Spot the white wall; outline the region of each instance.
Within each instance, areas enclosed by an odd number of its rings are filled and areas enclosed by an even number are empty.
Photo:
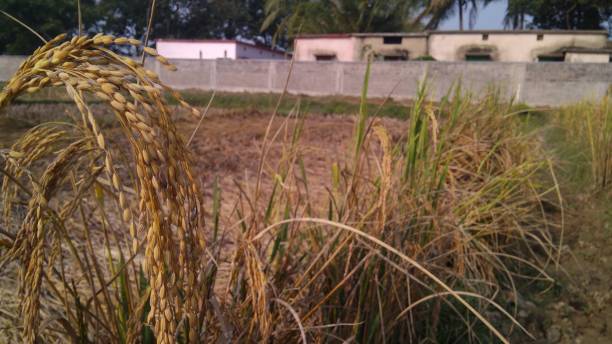
[[[236,59],[236,42],[209,41],[209,42],[170,41],[158,40],[157,43],[157,50],[159,54],[167,58],[174,59],[214,59],[223,58]]]
[[[538,55],[551,53],[567,47],[598,48],[605,48],[608,39],[605,34],[544,33],[542,41],[537,39],[537,33],[489,33],[488,40],[483,40],[482,33],[441,33],[431,32],[429,44],[430,55],[439,61],[459,61],[464,59],[466,49],[470,47],[486,47],[493,48],[497,53],[497,61],[506,62],[536,62]]]
[[[316,55],[335,55],[337,61],[348,62],[358,61],[360,58],[358,51],[358,42],[356,38],[352,37],[322,38],[306,37],[304,38],[297,38],[295,41],[294,58],[298,61],[316,61]]]
[[[586,63],[610,63],[610,54],[585,53],[567,52],[565,56],[565,62]]]

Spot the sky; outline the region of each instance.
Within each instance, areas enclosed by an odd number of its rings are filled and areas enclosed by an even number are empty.
[[[503,29],[503,20],[505,12],[506,1],[496,1],[484,8],[479,9],[478,15],[474,29]],[[458,15],[456,14],[442,23],[439,29],[444,30],[459,30],[459,22]],[[465,18],[465,29],[468,29],[468,19],[469,17],[466,13]]]

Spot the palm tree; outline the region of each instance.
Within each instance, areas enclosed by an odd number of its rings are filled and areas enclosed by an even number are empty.
[[[525,27],[525,19],[527,12],[528,14],[529,6],[532,1],[530,0],[508,0],[506,12],[504,20],[504,26],[507,28],[518,29],[523,30]]]
[[[266,19],[262,26],[262,31],[275,26],[277,35],[285,35],[292,37],[301,33],[336,33],[359,32],[384,32],[403,31],[411,28],[409,19],[411,14],[415,13],[422,0],[266,0],[265,5]]]
[[[424,9],[416,19],[420,21],[425,18],[429,18],[425,27],[427,29],[434,29],[438,27],[442,21],[457,13],[459,18],[459,30],[463,31],[465,27],[465,13],[467,12],[469,16],[469,20],[468,24],[469,28],[473,27],[477,18],[479,7],[484,7],[496,0],[426,0]]]

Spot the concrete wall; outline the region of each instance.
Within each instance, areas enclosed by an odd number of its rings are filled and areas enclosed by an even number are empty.
[[[385,97],[389,95],[396,99],[411,99],[415,97],[419,81],[427,75],[431,99],[439,99],[446,94],[453,85],[460,81],[464,90],[478,95],[496,86],[506,98],[515,97],[520,101],[535,106],[555,106],[568,104],[587,99],[600,99],[608,93],[612,84],[612,63],[591,64],[587,63],[508,63],[486,62],[411,62],[377,62],[372,64],[369,91],[370,97]],[[197,89],[227,91],[268,92],[279,93],[283,90],[291,65],[290,61],[238,60],[171,60],[178,68],[178,72],[170,72],[154,60],[148,59],[147,67],[157,72],[165,83],[178,89]],[[345,63],[337,62],[295,62],[287,89],[291,93],[317,96],[326,95],[360,96],[366,65],[360,62]],[[0,81],[8,80],[21,62],[20,58],[0,56]]]
[[[0,81],[6,81],[10,79],[14,73],[19,67],[22,62],[23,62],[25,58],[21,56],[12,56],[4,55],[0,57]]]
[[[429,41],[430,55],[439,61],[464,61],[466,52],[473,50],[490,51],[494,60],[502,62],[536,62],[539,55],[546,55],[559,51],[564,48],[574,47],[585,48],[605,48],[607,41],[606,33],[596,32],[592,33],[560,32],[534,31],[482,32],[478,33],[472,32],[434,32],[430,32]]]
[[[370,97],[385,97],[390,94],[396,99],[412,99],[416,94],[419,81],[426,75],[429,81],[431,98],[441,99],[457,82],[461,82],[463,89],[477,95],[495,87],[507,98],[515,97],[519,101],[536,106],[554,106],[573,103],[585,99],[598,99],[606,95],[612,84],[612,64],[525,63],[463,62],[377,62],[372,64],[369,91]],[[284,87],[290,67],[290,61],[221,60],[213,61],[183,61],[174,61],[178,68],[179,72],[169,72],[157,66],[157,70],[164,81],[171,86],[178,88],[189,88],[212,89],[222,91],[281,92]],[[318,96],[327,95],[360,96],[366,64],[359,62],[344,63],[338,62],[295,62],[288,87],[290,93]]]
[[[521,101],[533,105],[550,105],[571,104],[586,99],[599,99],[606,95],[612,88],[612,63],[602,64],[593,64],[579,63],[575,64],[563,63],[534,63],[525,65],[524,76],[520,93]]]
[[[606,63],[610,62],[611,56],[610,54],[596,53],[571,52],[565,54],[565,62],[582,63]]]

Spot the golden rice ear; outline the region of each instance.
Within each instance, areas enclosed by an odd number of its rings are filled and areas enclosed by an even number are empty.
[[[152,320],[156,336],[162,342],[172,342],[181,319],[186,318],[193,324],[201,324],[202,307],[206,306],[197,290],[203,290],[204,279],[189,277],[206,269],[208,263],[200,233],[203,229],[203,214],[199,187],[191,172],[189,152],[182,138],[178,135],[168,106],[161,91],[170,89],[162,84],[157,75],[137,63],[127,63],[124,57],[118,55],[107,47],[113,44],[136,44],[135,40],[107,35],[97,35],[92,38],[75,36],[67,42],[62,35],[47,43],[26,60],[7,84],[0,96],[0,106],[4,107],[24,92],[36,92],[52,85],[64,87],[81,114],[83,121],[75,123],[89,137],[88,144],[102,155],[103,169],[108,187],[118,201],[118,217],[125,226],[126,233],[131,238],[133,255],[140,246],[145,246],[146,273],[152,288],[149,316]],[[88,94],[94,95],[111,109],[121,126],[134,155],[137,173],[137,210],[126,198],[127,186],[116,165],[114,149],[111,145],[86,99]],[[42,276],[38,273],[20,281],[28,297],[21,309],[25,315],[23,337],[32,342],[38,332],[40,306],[39,301],[40,285],[34,282]],[[42,271],[48,235],[37,235],[14,247],[11,257],[20,259],[32,271]],[[19,236],[26,238],[37,226],[39,234],[50,225],[38,218],[38,225],[23,226]],[[33,184],[43,188],[33,196],[39,197],[38,203],[30,203],[30,207],[39,204],[49,205],[48,192],[43,184]],[[21,154],[30,156],[30,151],[13,151],[13,159],[20,159]],[[38,247],[34,254],[27,255],[29,245]],[[178,93],[173,93],[181,104],[187,105]],[[146,49],[147,53],[158,56],[154,50]],[[74,158],[81,157],[75,153]]]

